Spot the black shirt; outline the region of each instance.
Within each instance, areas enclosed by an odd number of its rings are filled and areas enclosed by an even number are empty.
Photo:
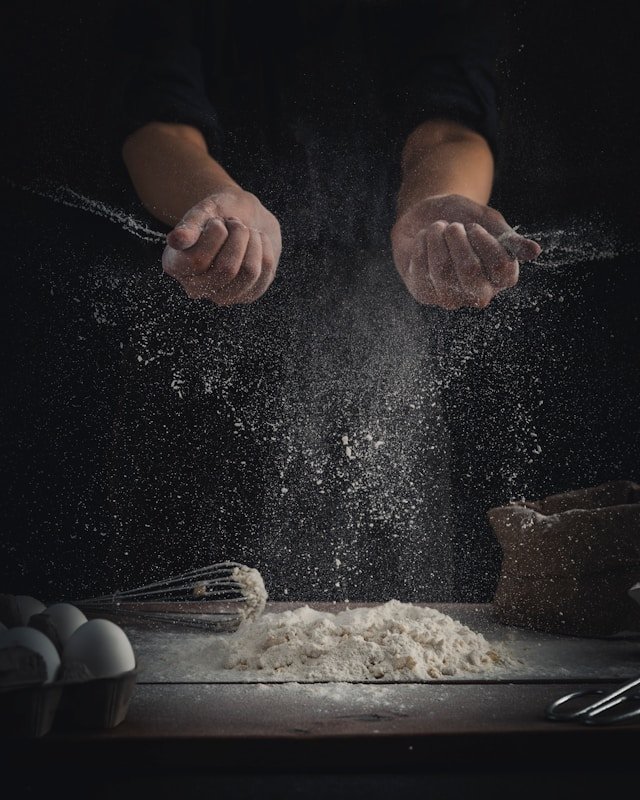
[[[494,3],[468,0],[324,0],[320,2],[240,0],[213,2],[138,2],[125,5],[118,22],[118,41],[134,58],[125,98],[125,133],[152,120],[191,124],[203,131],[214,154],[221,155],[224,144],[236,143],[225,150],[285,152],[315,129],[330,130],[378,128],[389,145],[395,146],[419,123],[434,116],[457,120],[482,134],[495,150],[497,137],[497,109],[495,63],[500,42],[500,16]]]

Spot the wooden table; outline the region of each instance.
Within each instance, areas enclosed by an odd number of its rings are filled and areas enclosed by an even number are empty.
[[[206,681],[197,651],[210,634],[128,629],[140,666],[139,680],[124,723],[108,731],[54,730],[42,738],[3,740],[4,769],[28,770],[35,787],[39,777],[66,774],[69,790],[76,780],[79,796],[124,797],[143,789],[154,792],[154,797],[174,796],[178,789],[235,791],[233,796],[299,797],[314,795],[388,797],[391,791],[431,790],[447,798],[466,791],[500,797],[500,787],[521,797],[548,795],[564,786],[566,797],[579,789],[583,797],[610,792],[636,773],[640,759],[640,721],[597,727],[547,721],[543,711],[552,700],[569,691],[597,686],[607,690],[640,673],[640,637],[631,634],[606,640],[590,640],[546,635],[506,628],[496,623],[490,606],[436,606],[491,638],[507,642],[517,652],[528,656],[527,666],[517,674],[416,683],[361,684],[237,682],[235,673],[215,673]],[[90,776],[98,776],[102,794],[85,794]],[[291,605],[273,604],[276,611]]]

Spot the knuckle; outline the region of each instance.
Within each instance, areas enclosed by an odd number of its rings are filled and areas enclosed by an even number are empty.
[[[229,231],[223,220],[218,217],[214,218],[210,218],[206,225],[207,238],[211,241],[216,242],[225,241],[229,234]]]
[[[438,220],[433,222],[428,226],[427,231],[433,234],[441,234],[448,227],[449,223],[443,220]]]
[[[460,236],[465,234],[465,230],[463,224],[459,222],[452,222],[447,224],[445,234],[452,236]]]
[[[474,306],[478,304],[484,296],[484,290],[479,286],[471,286],[467,284],[462,287],[461,293],[461,297],[465,305],[470,306]]]
[[[239,271],[240,265],[230,261],[217,259],[212,266],[212,271],[216,284],[223,286],[231,282],[237,275]]]
[[[501,285],[509,288],[515,286],[518,280],[518,270],[516,265],[512,261],[499,265],[496,271]]]
[[[490,303],[493,298],[495,293],[488,284],[475,287],[472,293],[473,305],[479,308],[486,308]]]
[[[258,262],[245,262],[242,267],[242,271],[247,282],[248,283],[252,283],[256,281],[260,276],[262,269],[262,265]]]
[[[483,294],[476,297],[474,305],[477,308],[483,309],[488,307],[491,302],[494,296],[490,294]]]
[[[238,301],[244,305],[251,304],[259,299],[263,296],[269,287],[270,283],[265,283],[253,288],[245,295]]]
[[[201,290],[188,286],[183,285],[184,290],[189,299],[194,300],[201,299],[203,295],[202,294]]]
[[[249,235],[249,229],[245,223],[241,220],[235,217],[225,218],[226,227],[238,231],[247,232],[247,235]]]
[[[485,212],[488,219],[495,223],[507,225],[506,221],[502,213],[496,209],[492,207],[486,207]]]
[[[223,218],[216,214],[209,217],[207,224],[208,226],[218,228],[222,230],[227,228],[223,219]]]
[[[262,267],[262,273],[266,275],[272,275],[276,269],[277,261],[274,257],[269,254],[263,254]]]

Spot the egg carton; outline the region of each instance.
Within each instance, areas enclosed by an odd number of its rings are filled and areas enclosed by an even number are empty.
[[[13,595],[0,595],[0,623],[5,630],[0,631],[0,735],[27,737],[41,737],[55,729],[67,730],[80,729],[112,729],[125,720],[137,682],[138,666],[134,657],[133,668],[114,674],[96,677],[85,663],[77,658],[64,656],[67,649],[74,650],[70,639],[64,642],[46,609],[31,615],[27,619]],[[108,626],[111,633],[117,626],[110,621],[98,620]],[[124,632],[119,629],[121,639]]]

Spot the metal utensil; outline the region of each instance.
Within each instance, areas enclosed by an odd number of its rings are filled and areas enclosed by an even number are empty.
[[[103,616],[132,623],[153,623],[163,625],[175,625],[219,631],[235,630],[243,620],[258,616],[264,608],[266,593],[260,574],[255,570],[237,562],[227,561],[192,570],[141,586],[124,590],[117,590],[110,594],[68,601],[91,616]]]
[[[608,693],[601,689],[589,689],[569,693],[552,702],[545,711],[546,718],[555,721],[571,721],[583,724],[597,724],[601,725],[617,723],[629,720],[640,715],[640,677],[638,677]]]

